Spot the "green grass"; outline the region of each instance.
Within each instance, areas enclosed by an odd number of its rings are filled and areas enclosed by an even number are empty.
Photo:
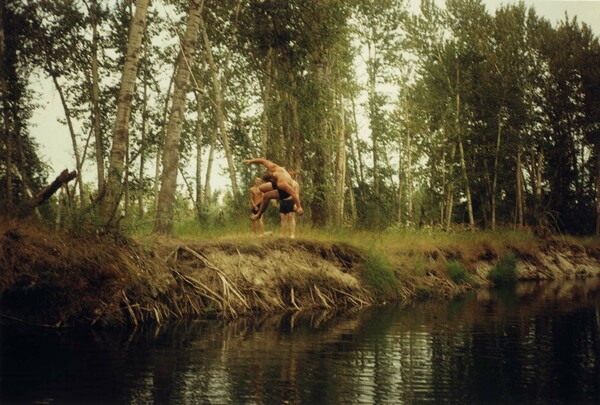
[[[450,277],[455,284],[469,283],[473,282],[473,277],[466,269],[463,264],[457,261],[451,261],[447,263],[446,269]]]
[[[386,301],[399,299],[400,282],[396,276],[394,270],[387,259],[388,258],[384,255],[371,249],[366,252],[363,262],[363,270],[361,275],[368,288],[372,290],[378,299]]]
[[[499,261],[494,268],[490,271],[488,275],[488,279],[496,286],[516,284],[517,280],[516,265],[517,261],[517,257],[515,253],[511,251],[505,254],[501,257]]]

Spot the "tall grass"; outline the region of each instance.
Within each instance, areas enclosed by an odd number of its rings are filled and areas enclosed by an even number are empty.
[[[517,255],[512,251],[505,254],[501,257],[499,261],[494,268],[490,271],[488,275],[488,279],[496,286],[516,284],[517,280],[517,271],[516,273]]]
[[[363,261],[363,269],[361,275],[367,286],[374,293],[378,300],[388,301],[398,299],[400,291],[400,282],[395,273],[386,256],[370,248],[365,254]]]
[[[457,261],[451,261],[447,263],[446,269],[448,274],[455,284],[470,283],[474,281],[473,277],[466,269],[463,264]]]

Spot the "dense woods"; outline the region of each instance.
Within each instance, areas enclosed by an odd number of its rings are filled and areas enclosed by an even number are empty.
[[[61,101],[67,132],[47,137],[71,137],[76,178],[37,211],[40,217],[59,228],[83,220],[103,226],[152,221],[155,232],[169,234],[176,219],[191,215],[206,226],[216,219],[222,203],[227,220],[248,219],[247,191],[258,171],[242,164],[242,159],[263,156],[298,172],[307,221],[317,226],[383,228],[394,227],[543,228],[574,233],[600,233],[600,42],[588,26],[569,16],[554,25],[521,3],[490,11],[478,0],[447,0],[444,6],[431,0],[415,4],[398,0],[153,0],[5,0],[0,5],[0,60],[1,116],[0,215],[12,217],[55,177],[39,158],[39,150],[31,134],[31,114],[39,105],[38,83],[41,77],[50,80]],[[229,183],[225,193],[214,188],[215,160],[221,155],[226,164]],[[96,175],[84,177],[83,165],[93,164]]]

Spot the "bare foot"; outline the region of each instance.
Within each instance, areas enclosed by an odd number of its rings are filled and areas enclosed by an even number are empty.
[[[291,235],[290,237],[291,239],[295,239],[295,235]]]

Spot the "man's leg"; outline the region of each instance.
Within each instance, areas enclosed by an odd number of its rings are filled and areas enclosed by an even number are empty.
[[[287,218],[287,214],[280,213],[280,221],[281,225],[280,229],[280,233],[283,237],[286,233],[286,228]]]
[[[269,203],[271,199],[276,199],[280,196],[278,190],[273,190],[264,193],[263,196],[261,203],[259,212],[256,214],[250,215],[250,218],[254,221],[260,219],[268,207]]]
[[[295,213],[293,212],[287,214],[290,231],[290,238],[294,239],[295,238],[296,222]]]
[[[259,232],[260,230],[259,236],[264,236],[264,223],[262,218],[261,218],[257,221],[253,221],[253,223],[257,222],[258,224]]]

